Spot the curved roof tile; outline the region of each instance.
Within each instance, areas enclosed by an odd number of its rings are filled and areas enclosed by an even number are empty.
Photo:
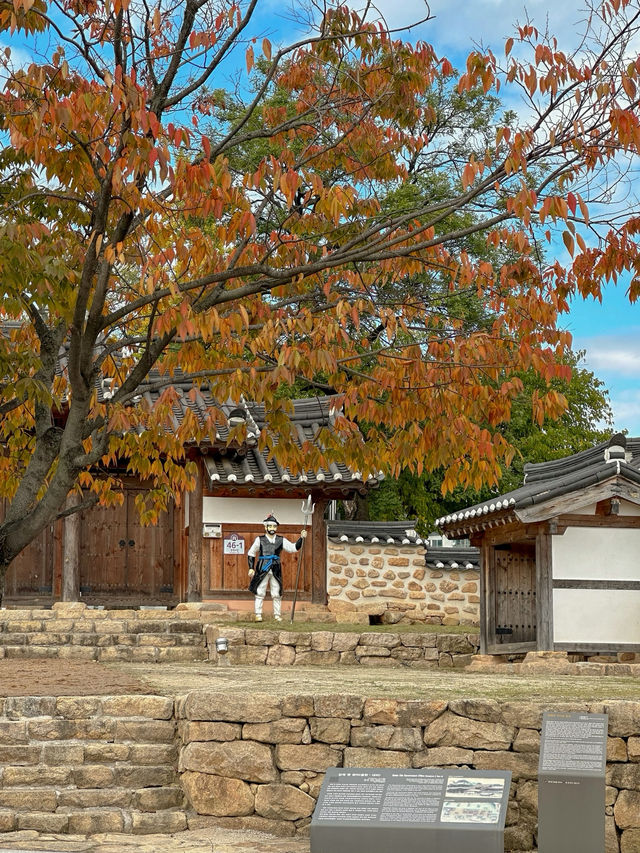
[[[436,524],[439,528],[461,527],[482,515],[482,523],[489,521],[489,517],[499,513],[517,518],[519,511],[615,478],[622,478],[635,484],[640,484],[640,438],[628,438],[621,434],[616,434],[607,441],[587,450],[557,460],[525,465],[524,485],[510,492],[437,519]]]
[[[364,542],[370,544],[375,544],[380,542],[388,544],[407,545],[411,544],[425,546],[425,542],[417,534],[413,527],[414,522],[410,521],[387,522],[383,521],[376,522],[368,521],[329,521],[328,526],[328,538],[333,541],[343,541]]]

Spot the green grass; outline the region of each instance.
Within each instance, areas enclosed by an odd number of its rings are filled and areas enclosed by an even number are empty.
[[[362,633],[366,632],[385,633],[419,633],[452,634],[467,634],[478,633],[478,626],[455,625],[451,626],[442,626],[437,624],[407,623],[370,625],[358,623],[340,623],[321,621],[304,621],[291,623],[289,617],[284,617],[282,623],[266,617],[263,622],[257,623],[250,619],[225,624],[231,627],[250,628],[296,632],[313,632],[318,631]]]
[[[613,700],[638,700],[637,678],[629,677],[526,676],[522,675],[471,673],[445,669],[422,670],[405,667],[393,669],[352,666],[281,667],[249,666],[212,666],[207,662],[166,663],[152,667],[145,663],[119,663],[100,665],[126,672],[148,684],[148,692],[171,696],[182,695],[192,690],[210,690],[249,695],[267,690],[273,695],[282,696],[301,693],[328,694],[339,692],[367,697],[440,700],[469,699],[492,699],[497,701],[534,702],[550,708],[555,703],[571,702],[604,703]]]

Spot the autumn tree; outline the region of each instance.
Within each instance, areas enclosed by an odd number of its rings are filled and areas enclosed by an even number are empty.
[[[358,517],[379,520],[416,519],[416,528],[425,536],[433,531],[435,519],[458,510],[462,506],[470,506],[518,488],[523,482],[525,464],[543,462],[564,457],[588,449],[610,437],[613,431],[613,418],[608,394],[603,382],[581,364],[583,354],[570,352],[566,357],[571,370],[569,381],[558,379],[552,380],[552,386],[567,399],[567,409],[558,419],[547,419],[542,427],[532,419],[531,403],[533,390],[543,391],[544,387],[541,378],[532,372],[521,374],[523,389],[513,402],[510,420],[499,427],[504,437],[516,451],[508,467],[504,465],[498,480],[493,486],[486,485],[480,489],[468,489],[458,486],[446,494],[442,493],[443,469],[438,469],[417,475],[409,469],[403,470],[397,477],[384,479],[379,488],[356,500],[349,507]]]
[[[69,492],[82,489],[83,501],[117,499],[109,473],[114,462],[151,480],[146,518],[166,502],[168,492],[189,487],[193,472],[184,458],[184,444],[205,437],[222,417],[214,406],[200,422],[187,418],[176,431],[170,422],[174,375],[208,386],[217,401],[253,399],[266,405],[269,424],[260,441],[292,468],[314,468],[328,458],[344,460],[361,471],[445,468],[444,487],[490,483],[513,451],[499,429],[523,387],[519,374],[532,369],[544,380],[531,399],[536,421],[561,414],[565,400],[547,383],[569,372],[559,357],[571,339],[557,324],[571,292],[598,294],[602,279],[632,271],[632,299],[637,292],[637,218],[628,214],[601,230],[597,204],[619,174],[609,167],[636,156],[639,140],[636,87],[640,63],[629,51],[638,30],[638,15],[629,0],[609,0],[591,11],[580,52],[573,55],[527,24],[506,45],[504,69],[494,55],[471,54],[462,77],[427,43],[411,44],[369,16],[329,1],[306,35],[291,45],[274,46],[259,32],[255,16],[260,0],[190,0],[150,4],[141,0],[8,0],[0,3],[0,27],[35,57],[23,67],[6,58],[0,106],[0,271],[4,294],[0,346],[0,484],[7,508],[0,530],[0,579],[12,558],[64,509]],[[529,99],[521,126],[504,125],[464,158],[456,147],[457,181],[436,201],[400,191],[417,169],[435,174],[444,168],[431,93],[445,81],[455,81],[458,91],[515,91]],[[288,438],[287,406],[277,392],[300,377],[311,384],[319,378],[339,399],[344,413],[316,447],[298,450]],[[407,293],[392,303],[380,298],[387,285],[435,268],[454,295],[472,291],[489,309],[492,323],[469,333],[446,307]],[[574,259],[568,267],[541,263],[535,241],[561,234]],[[476,261],[461,245],[473,233],[516,256],[506,262]],[[243,104],[232,123],[221,121],[217,111],[221,97]],[[228,73],[237,73],[238,50],[244,60],[237,94],[224,89]],[[149,406],[144,389],[164,389],[157,405]],[[403,203],[384,206],[392,189]],[[257,157],[243,169],[249,145]],[[356,427],[368,423],[366,444]],[[454,212],[462,224],[448,230]]]

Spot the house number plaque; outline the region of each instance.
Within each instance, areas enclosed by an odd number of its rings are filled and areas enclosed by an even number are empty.
[[[223,539],[223,553],[226,555],[243,555],[245,552],[245,544],[244,539],[235,533],[231,533]]]

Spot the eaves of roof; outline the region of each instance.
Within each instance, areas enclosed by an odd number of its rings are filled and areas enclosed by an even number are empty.
[[[377,476],[370,476],[365,480],[359,472],[353,472],[346,465],[332,463],[328,468],[294,474],[286,467],[281,466],[276,460],[268,457],[267,451],[261,451],[256,448],[251,448],[241,455],[224,456],[219,454],[208,454],[204,456],[205,467],[209,478],[209,486],[214,491],[222,486],[237,488],[254,488],[258,486],[270,487],[279,486],[287,488],[320,489],[326,493],[342,494],[346,492],[361,491],[377,486],[383,477],[381,473]]]
[[[426,555],[426,567],[432,570],[469,571],[471,570],[480,571],[480,553],[479,549],[475,548],[452,546],[454,547],[428,547]]]
[[[640,485],[640,440],[618,435],[594,448],[562,459],[525,467],[525,484],[516,490],[437,519],[435,524],[444,531],[455,529],[458,533],[468,525],[480,530],[500,513],[501,521],[524,520],[528,508],[535,506],[541,508],[537,518],[544,514],[544,505],[560,497],[574,493],[578,495],[587,488],[608,482],[623,481],[636,485]]]
[[[328,537],[331,542],[348,542],[354,544],[367,544],[412,545],[426,547],[426,542],[418,535],[413,527],[414,523],[410,520],[397,522],[347,521],[332,521],[328,523]]]

